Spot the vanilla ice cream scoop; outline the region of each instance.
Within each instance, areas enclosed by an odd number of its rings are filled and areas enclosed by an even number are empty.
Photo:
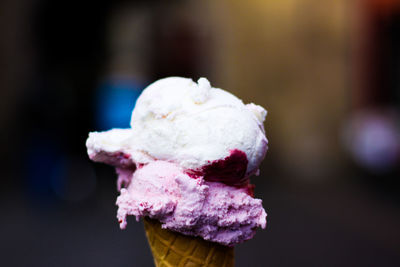
[[[257,171],[258,167],[266,152],[268,142],[265,136],[263,122],[267,113],[265,109],[260,106],[253,104],[246,105],[238,98],[224,90],[212,87],[207,79],[201,78],[196,83],[190,79],[178,77],[171,77],[156,81],[145,89],[137,101],[131,120],[131,129],[125,130],[115,130],[111,133],[91,133],[88,143],[89,155],[93,153],[99,140],[103,139],[110,150],[123,147],[132,158],[133,162],[140,163],[147,163],[153,159],[164,160],[176,163],[193,175],[205,175],[208,180],[220,180],[229,184],[240,184],[249,176]]]

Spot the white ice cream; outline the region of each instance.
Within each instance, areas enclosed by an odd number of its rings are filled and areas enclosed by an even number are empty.
[[[175,162],[185,169],[197,169],[213,161],[226,158],[233,149],[242,150],[246,155],[248,160],[247,175],[255,173],[266,151],[268,142],[265,136],[263,122],[267,113],[265,109],[260,106],[253,104],[246,105],[238,98],[224,90],[212,87],[207,79],[201,78],[196,83],[190,79],[178,77],[171,77],[156,81],[145,89],[137,101],[131,120],[131,129],[116,129],[105,132],[91,132],[87,141],[88,153],[100,157],[106,153],[123,152],[130,156],[126,164],[131,161],[136,164],[145,163],[155,159]],[[100,159],[92,158],[96,161],[104,161],[104,158]]]

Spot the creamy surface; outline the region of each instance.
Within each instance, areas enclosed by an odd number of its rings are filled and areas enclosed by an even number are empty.
[[[126,225],[126,215],[134,215],[138,218],[145,216],[158,219],[163,227],[189,235],[200,236],[205,239],[227,245],[233,245],[249,239],[253,236],[257,227],[266,227],[266,214],[259,199],[252,198],[248,177],[256,172],[268,148],[263,123],[267,112],[263,108],[254,104],[244,104],[240,99],[221,89],[212,88],[208,80],[202,78],[196,83],[189,79],[177,77],[170,77],[155,82],[145,89],[137,101],[132,117],[130,129],[114,129],[104,132],[91,132],[86,144],[89,156],[94,161],[107,163],[117,167],[118,178],[118,187],[122,193],[117,200],[119,221],[123,229]]]
[[[268,142],[265,136],[263,122],[267,113],[262,107],[254,104],[245,105],[242,101],[233,95],[221,89],[211,87],[210,83],[204,78],[200,78],[198,84],[187,78],[171,77],[157,81],[146,88],[138,99],[131,120],[131,129],[99,133],[91,133],[88,142],[89,155],[97,150],[99,144],[108,151],[114,151],[121,149],[129,150],[130,154],[135,162],[146,163],[153,159],[165,160],[174,162],[186,169],[198,169],[210,162],[227,157],[233,148],[244,152],[248,160],[246,175],[255,173],[266,152]]]
[[[136,170],[127,189],[123,188],[117,200],[118,210],[118,217],[121,227],[126,228],[126,215],[135,215],[137,219],[146,216],[157,219],[162,223],[162,227],[189,235],[200,236],[207,240],[227,245],[233,245],[251,238],[255,233],[254,229],[258,227],[266,228],[266,214],[262,206],[262,201],[251,197],[245,188],[238,188],[215,182],[208,182],[201,178],[194,179],[190,177],[178,166],[172,163],[163,161],[154,161]]]

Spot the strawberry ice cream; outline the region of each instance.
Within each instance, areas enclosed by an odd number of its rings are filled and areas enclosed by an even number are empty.
[[[258,166],[266,154],[267,144],[263,124],[266,114],[263,108],[254,104],[245,104],[239,99],[224,90],[211,87],[207,79],[201,77],[197,84],[190,79],[176,77],[171,77],[157,81],[146,88],[138,99],[132,115],[131,129],[114,129],[104,132],[91,132],[86,144],[89,156],[92,160],[113,165],[117,170],[120,195],[117,199],[118,211],[117,215],[121,228],[126,228],[126,215],[135,215],[137,219],[147,216],[160,221],[163,227],[186,235],[199,236],[207,240],[229,246],[235,245],[253,237],[257,227],[266,227],[266,215],[260,199],[253,198],[253,187],[249,182],[249,177],[253,174],[258,174]]]

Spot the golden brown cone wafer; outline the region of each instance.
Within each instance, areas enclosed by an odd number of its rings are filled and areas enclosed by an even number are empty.
[[[145,218],[144,223],[146,234],[153,256],[156,267],[198,267],[202,266],[215,267],[234,267],[234,248],[221,245],[217,243],[206,241],[198,237],[186,236],[176,232],[161,228],[161,224],[156,220]]]

